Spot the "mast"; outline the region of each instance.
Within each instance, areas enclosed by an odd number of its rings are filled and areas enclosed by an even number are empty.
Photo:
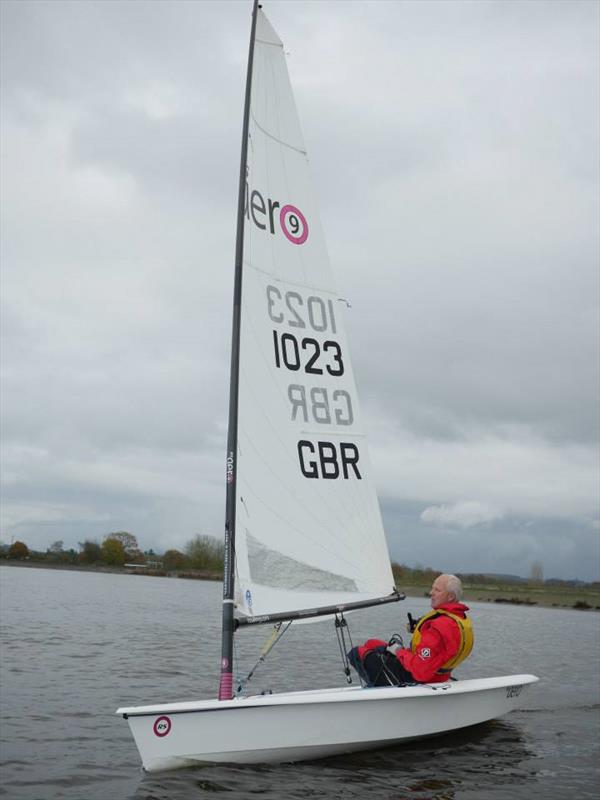
[[[233,304],[232,337],[228,434],[226,468],[226,503],[224,553],[221,671],[218,700],[232,699],[233,665],[235,545],[237,452],[238,428],[239,367],[241,307],[244,231],[245,191],[253,61],[258,7],[258,0],[254,0],[253,5],[245,94],[239,184]]]

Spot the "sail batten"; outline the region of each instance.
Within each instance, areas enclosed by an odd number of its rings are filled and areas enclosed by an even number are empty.
[[[252,114],[252,119],[258,129],[268,137],[276,142],[281,145],[297,152],[305,156],[307,155],[306,150],[298,148],[298,147],[279,138],[261,126],[257,119]]]
[[[306,281],[284,279],[279,277],[266,266],[262,267],[259,265],[248,260],[244,260],[244,269],[251,269],[263,275],[269,276],[274,284],[284,284],[291,288],[296,288],[309,289],[324,295],[329,295],[331,299],[338,303],[346,305],[347,301],[340,296],[336,288],[331,288],[316,282],[307,283]]]

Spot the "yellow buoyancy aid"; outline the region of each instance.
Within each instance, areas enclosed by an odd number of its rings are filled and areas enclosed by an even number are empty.
[[[440,667],[440,672],[445,672],[450,671],[455,668],[466,659],[473,649],[474,638],[472,624],[470,619],[466,617],[462,617],[443,609],[435,609],[420,618],[415,627],[411,641],[411,649],[414,654],[422,637],[421,628],[427,622],[440,616],[448,616],[456,622],[460,633],[460,641],[459,648],[455,656],[454,656]]]

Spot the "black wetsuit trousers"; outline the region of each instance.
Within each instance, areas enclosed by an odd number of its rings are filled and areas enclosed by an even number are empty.
[[[367,653],[363,660],[359,658],[357,646],[347,654],[349,662],[367,686],[398,686],[416,683],[411,673],[406,670],[395,656],[383,647],[376,648]]]

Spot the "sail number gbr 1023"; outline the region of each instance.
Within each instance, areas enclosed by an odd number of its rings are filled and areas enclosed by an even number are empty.
[[[314,295],[306,297],[296,291],[282,291],[270,284],[266,289],[268,315],[272,323],[298,329],[298,333],[282,332],[275,327],[272,331],[275,367],[311,375],[329,375],[336,378],[343,376],[345,370],[341,345],[333,338],[337,333],[333,302]],[[305,478],[337,479],[362,478],[358,465],[360,456],[358,446],[351,442],[312,441],[303,439],[296,443],[300,469]],[[309,389],[295,382],[288,387],[288,396],[291,403],[291,420],[301,417],[307,422],[310,416],[316,424],[352,425],[353,419],[351,398],[347,391],[339,388],[330,394],[327,388],[316,386]],[[310,335],[303,336],[299,330],[311,331],[330,336],[322,342]],[[330,408],[331,401],[336,405]]]

